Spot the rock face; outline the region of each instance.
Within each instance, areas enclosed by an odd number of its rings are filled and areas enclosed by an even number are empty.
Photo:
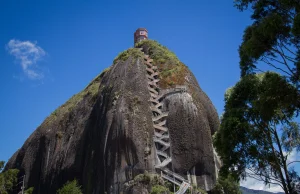
[[[146,68],[143,58],[144,53],[134,47],[122,53],[115,59],[114,64],[99,75],[82,91],[52,113],[34,132],[26,141],[22,147],[12,157],[6,165],[6,169],[17,168],[21,170],[20,176],[26,174],[26,186],[35,188],[34,193],[43,194],[53,193],[67,181],[76,178],[82,186],[84,193],[88,194],[113,193],[147,193],[147,189],[139,185],[125,190],[124,186],[138,175],[145,172],[156,173],[155,164],[156,160],[153,139],[154,130],[152,120],[152,114],[149,104],[150,95],[147,86]],[[180,85],[186,86],[187,92],[168,95],[164,100],[163,110],[169,112],[166,125],[169,129],[171,144],[172,167],[175,172],[192,180],[201,187],[210,190],[216,179],[216,166],[212,144],[212,135],[219,127],[218,116],[214,107],[208,97],[200,88],[195,78],[185,65],[180,62],[175,55],[156,42],[148,40],[142,42],[137,45],[154,60],[160,74],[159,85],[163,92]]]

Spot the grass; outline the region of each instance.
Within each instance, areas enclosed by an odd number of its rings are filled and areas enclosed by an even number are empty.
[[[118,55],[114,60],[113,62],[114,64],[118,62],[119,61],[125,61],[130,57],[138,58],[139,57],[143,57],[143,52],[142,52],[135,48],[131,48],[129,49],[124,51],[118,54]]]
[[[98,94],[99,88],[101,81],[102,78],[107,71],[109,71],[109,68],[107,68],[97,76],[86,86],[84,90],[83,90],[77,94],[73,95],[66,103],[62,105],[54,111],[51,114],[51,115],[46,118],[43,124],[44,125],[48,125],[52,123],[59,118],[61,118],[68,113],[73,110],[74,107],[85,97],[89,95],[91,98],[92,99]]]
[[[161,44],[156,41],[152,40],[145,40],[136,44],[136,47],[140,48],[143,47],[147,48],[146,54],[147,52],[153,60],[154,60],[156,64],[163,64],[170,63],[174,65],[178,65],[180,62],[180,61],[175,54],[166,47],[161,45]]]
[[[142,184],[146,186],[146,185],[151,186],[151,194],[160,194],[171,193],[168,187],[166,182],[159,176],[161,175],[149,173],[145,172],[144,174],[140,174],[136,176],[135,176],[134,180],[135,184]]]
[[[183,64],[172,51],[166,48],[168,47],[163,46],[156,41],[152,40],[145,40],[136,44],[136,47],[141,48],[143,47],[145,52],[149,54],[150,58],[153,59],[155,65],[157,65],[160,73],[160,79],[159,86],[163,89],[176,87],[174,86],[178,85],[183,85],[185,82],[185,78],[188,72],[188,67]]]
[[[160,185],[154,185],[151,190],[151,194],[161,194],[170,193],[168,189],[168,188],[165,187]]]

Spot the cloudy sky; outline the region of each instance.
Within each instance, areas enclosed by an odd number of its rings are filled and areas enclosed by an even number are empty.
[[[223,111],[224,102],[223,98],[225,90],[236,83],[239,79],[239,60],[237,50],[241,41],[243,30],[250,22],[249,12],[241,13],[233,7],[233,1],[209,1],[189,0],[185,1],[173,0],[163,0],[142,1],[134,0],[126,1],[122,0],[100,1],[60,1],[56,0],[46,1],[21,1],[12,0],[8,1],[1,1],[0,12],[0,80],[2,92],[0,118],[1,127],[0,146],[0,160],[7,160],[24,142],[49,114],[73,95],[81,90],[98,74],[105,68],[111,65],[113,60],[119,52],[133,46],[133,34],[137,27],[146,27],[149,31],[149,37],[158,41],[176,53],[179,58],[193,71],[201,87],[210,96],[220,115]],[[279,190],[273,187],[267,188],[262,184],[252,180],[248,180],[242,184],[253,189],[267,189],[273,191]]]

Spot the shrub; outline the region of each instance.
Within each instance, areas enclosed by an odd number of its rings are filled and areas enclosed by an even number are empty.
[[[82,187],[78,185],[77,180],[74,180],[70,182],[68,181],[62,188],[57,191],[57,194],[82,194],[81,188]]]
[[[150,40],[146,40],[139,42],[136,46],[140,48],[143,48],[146,53],[149,54],[150,58],[153,59],[155,65],[157,65],[159,73],[160,73],[160,79],[159,86],[163,89],[175,87],[177,85],[184,85],[185,83],[185,78],[188,72],[188,67],[183,64],[177,57],[174,53],[169,50],[164,46],[163,46],[156,41]]]
[[[32,187],[28,188],[25,192],[25,194],[32,194],[34,189],[34,187]]]
[[[156,41],[152,40],[145,40],[136,44],[136,47],[142,48],[141,47],[147,48],[147,52],[154,61],[155,62],[158,64],[169,62],[175,65],[178,65],[180,62],[176,55],[167,48],[168,47],[163,46]]]
[[[151,194],[164,194],[169,193],[168,187],[167,189],[166,187],[159,185],[155,185],[152,187]]]
[[[119,54],[114,60],[113,62],[114,64],[119,61],[126,61],[130,56],[135,58],[142,57],[143,57],[144,54],[142,54],[144,53],[135,48],[131,48],[129,49],[124,51],[120,53]]]

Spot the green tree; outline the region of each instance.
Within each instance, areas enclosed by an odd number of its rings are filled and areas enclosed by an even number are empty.
[[[244,30],[243,41],[239,49],[241,74],[242,76],[260,71],[264,72],[267,70],[275,71],[284,76],[287,80],[295,85],[299,90],[300,72],[300,5],[299,0],[235,0],[235,6],[242,11],[250,8],[252,12],[251,18],[254,22]]]
[[[65,183],[63,187],[56,192],[59,194],[82,194],[81,187],[80,185],[79,187],[77,180],[73,180],[73,181]]]
[[[226,177],[219,176],[217,182],[215,186],[211,192],[213,193],[211,194],[242,194],[242,192],[240,190],[239,183],[230,175],[229,175]]]
[[[34,190],[34,187],[32,187],[28,188],[25,192],[25,194],[32,194]]]
[[[237,179],[248,177],[263,181],[267,184],[275,184],[281,186],[285,193],[290,194],[295,193],[295,189],[299,182],[299,178],[298,174],[289,168],[290,163],[287,162],[287,158],[293,149],[300,150],[299,141],[299,124],[294,123],[295,111],[298,107],[294,105],[298,99],[296,95],[297,89],[284,78],[276,73],[267,72],[267,73],[244,76],[235,86],[227,91],[225,95],[225,111],[221,120],[220,130],[216,134],[214,138],[214,144],[218,153],[221,157],[223,164],[220,172],[225,178],[227,174],[232,173],[233,177]]]
[[[171,192],[168,190],[169,189],[161,185],[154,185],[151,190],[151,194],[167,194]]]
[[[4,167],[5,162],[4,161],[0,161],[0,193],[2,194],[6,194],[13,189],[13,187],[17,182],[17,176],[19,172],[19,170],[15,169],[10,169],[4,172],[2,172],[2,171]]]

